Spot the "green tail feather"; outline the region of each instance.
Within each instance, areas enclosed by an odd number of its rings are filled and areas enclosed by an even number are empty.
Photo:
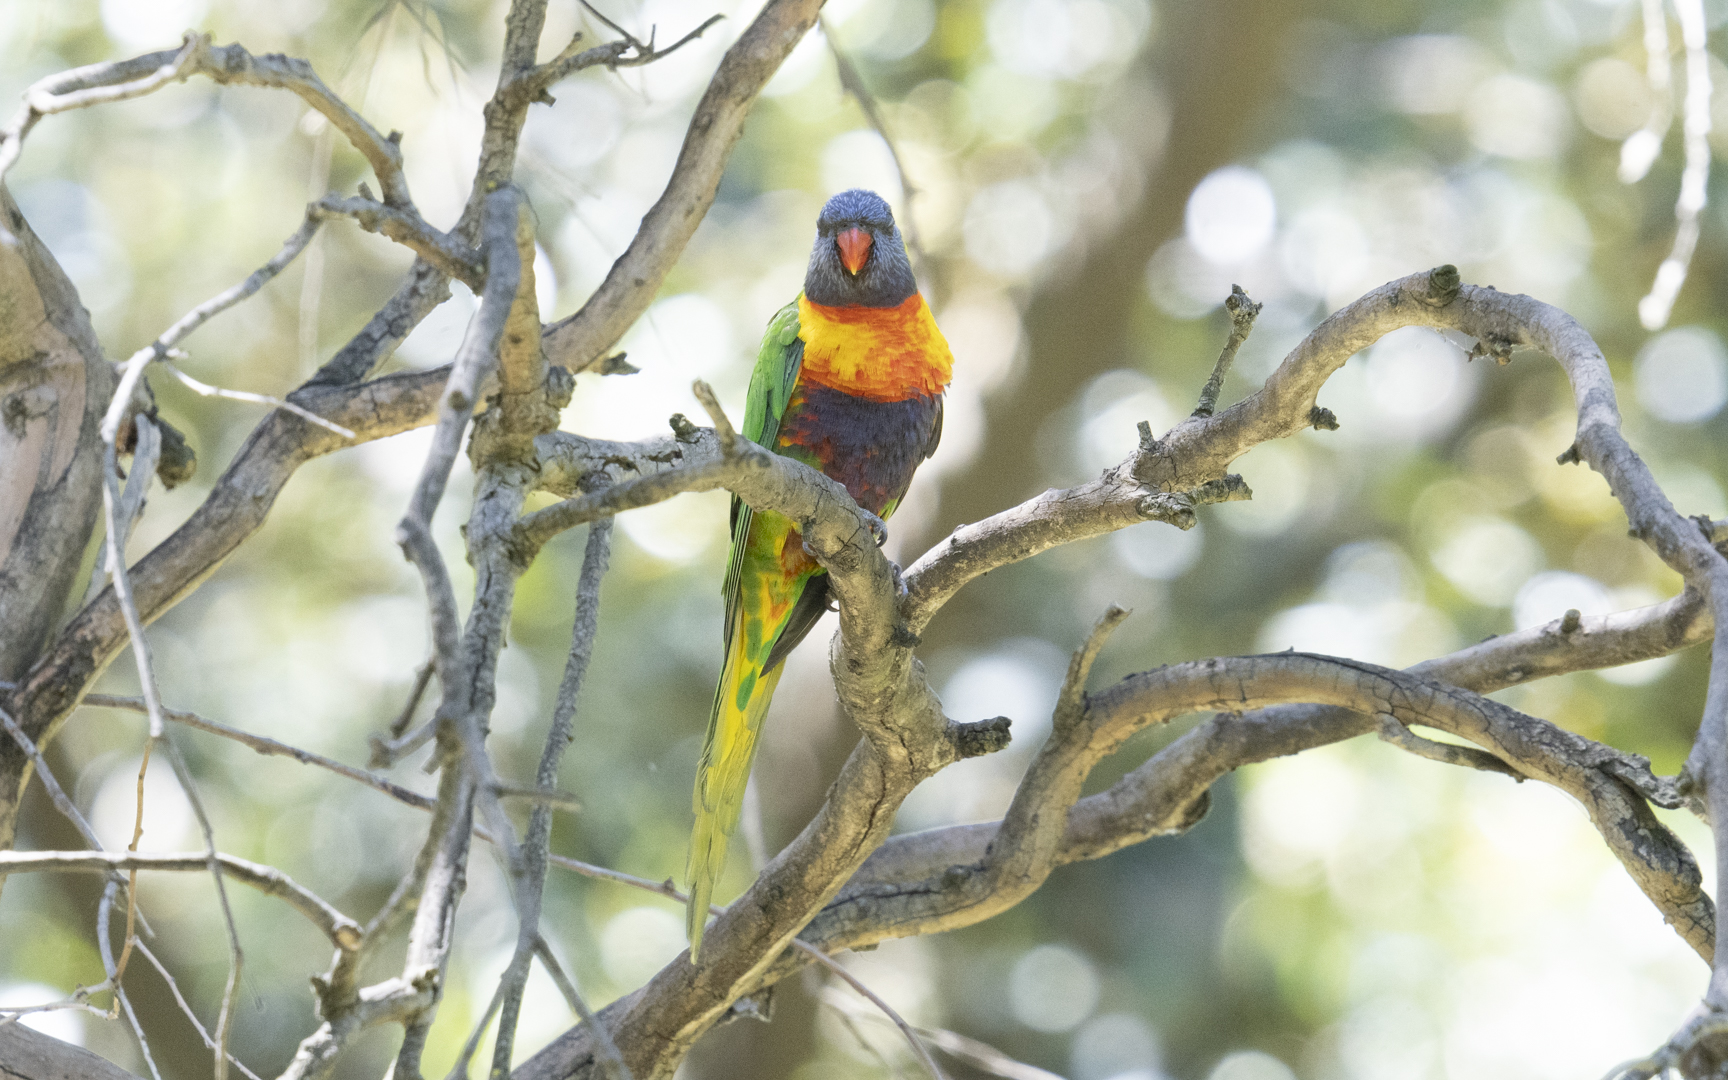
[[[696,825],[692,836],[686,877],[689,888],[686,927],[693,964],[697,960],[703,935],[709,916],[713,886],[723,865],[729,837],[715,815],[698,812]]]
[[[714,886],[724,866],[728,841],[738,826],[762,720],[782,671],[779,665],[765,675],[739,649],[730,660],[716,692],[693,797],[694,821],[686,874],[690,895],[687,910],[687,935],[691,943],[691,962],[697,960]]]

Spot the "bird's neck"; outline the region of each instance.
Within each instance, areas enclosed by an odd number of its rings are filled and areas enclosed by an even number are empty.
[[[827,306],[799,296],[800,333],[804,348],[800,380],[872,400],[895,401],[940,395],[951,378],[952,355],[921,294],[915,293],[895,307]]]

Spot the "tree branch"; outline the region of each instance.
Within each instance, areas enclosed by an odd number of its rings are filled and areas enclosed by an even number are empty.
[[[158,853],[75,851],[17,852],[0,852],[0,873],[59,871],[103,872],[135,870],[208,872],[206,852]],[[360,925],[277,869],[223,853],[216,856],[225,874],[263,893],[283,899],[326,934],[339,950],[351,950],[360,943]]]
[[[760,90],[815,21],[821,0],[771,0],[726,54],[697,107],[666,189],[644,218],[632,242],[614,264],[599,288],[576,313],[544,330],[546,355],[554,362],[579,373],[596,363],[649,306],[668,272],[712,204],[726,160],[742,131],[745,117]]]
[[[1236,767],[1373,731],[1375,711],[1467,738],[1521,775],[1556,785],[1582,801],[1612,850],[1689,945],[1708,956],[1713,914],[1694,859],[1627,783],[1627,775],[1648,774],[1648,764],[1477,695],[1414,675],[1330,657],[1296,653],[1190,662],[1136,675],[1089,699],[1085,725],[1054,733],[1027,774],[1013,804],[1056,819],[1046,830],[1061,839],[1030,859],[1005,831],[1016,812],[1000,823],[954,827],[895,838],[884,845],[802,937],[827,951],[973,924],[1029,894],[1056,865],[1103,855],[1152,836],[1182,831],[1199,819],[1207,787]],[[1104,793],[1076,800],[1083,774],[1134,732],[1192,711],[1228,710],[1189,732]],[[1312,702],[1331,709],[1264,708],[1282,701]]]

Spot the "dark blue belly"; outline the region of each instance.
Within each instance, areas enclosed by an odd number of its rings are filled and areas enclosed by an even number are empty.
[[[803,386],[795,391],[781,422],[777,449],[808,461],[842,484],[859,505],[877,515],[904,496],[918,465],[934,452],[941,432],[942,402],[941,396],[916,397],[894,402],[872,401],[822,386]]]

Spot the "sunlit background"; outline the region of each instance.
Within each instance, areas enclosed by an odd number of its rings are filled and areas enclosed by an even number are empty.
[[[1237,400],[1328,312],[1390,278],[1452,261],[1467,279],[1565,306],[1597,336],[1619,381],[1628,433],[1682,513],[1722,516],[1728,360],[1719,314],[1728,192],[1713,183],[1698,256],[1666,330],[1642,330],[1636,310],[1672,240],[1682,158],[1677,127],[1647,178],[1621,184],[1618,145],[1651,115],[1638,5],[1626,0],[832,0],[824,16],[877,97],[912,187],[850,97],[820,32],[800,44],[755,109],[711,212],[654,306],[623,342],[640,375],[580,378],[564,427],[622,440],[659,434],[701,377],[738,417],[760,327],[800,286],[816,209],[843,187],[875,187],[921,243],[920,279],[957,356],[943,443],[892,524],[891,553],[907,562],[952,528],[1120,462],[1144,419],[1162,431],[1189,412],[1228,328],[1220,303],[1237,282],[1266,307],[1224,390]],[[1662,1041],[1703,989],[1707,972],[1609,856],[1579,806],[1554,790],[1449,768],[1364,740],[1248,769],[1218,785],[1209,817],[1189,833],[1060,870],[1036,896],[990,923],[845,959],[913,1022],[957,1032],[1068,1080],[1544,1080],[1593,1075]],[[1677,592],[1679,580],[1633,540],[1599,476],[1553,460],[1571,442],[1571,398],[1554,363],[1525,351],[1508,368],[1467,362],[1468,341],[1405,329],[1351,360],[1320,394],[1343,427],[1257,448],[1238,463],[1255,500],[1207,508],[1187,534],[1154,523],[1041,556],[972,584],[932,623],[920,652],[952,718],[1014,717],[1014,747],[949,769],[911,796],[897,822],[904,831],[998,817],[1044,733],[1067,655],[1109,602],[1133,608],[1094,680],[1191,658],[1297,647],[1403,666],[1517,627],[1646,604]],[[312,197],[369,179],[361,159],[290,95],[192,81],[137,101],[44,120],[7,184],[79,288],[109,355],[122,357],[273,254]],[[390,540],[428,441],[422,431],[305,465],[259,534],[150,633],[168,703],[355,763],[400,707],[427,648],[420,585]],[[501,39],[503,0],[0,0],[0,97],[61,68],[173,46],[185,27],[306,58],[382,130],[401,129],[411,191],[430,221],[448,226],[465,198]],[[692,494],[621,518],[595,658],[562,782],[585,806],[557,819],[556,851],[655,879],[682,874],[692,773],[718,662],[726,498]],[[567,80],[529,120],[518,176],[539,216],[541,309],[568,315],[601,279],[663,184],[706,76],[756,8],[749,0],[595,0],[613,20],[665,42],[719,10],[730,18],[663,64]],[[358,918],[372,913],[406,866],[426,819],[368,790],[195,733],[181,733],[226,851],[280,866]],[[282,278],[190,339],[188,369],[206,382],[279,395],[307,377],[390,293],[408,258],[390,243],[336,222]],[[772,1024],[732,1023],[702,1042],[682,1076],[816,1079],[918,1074],[881,1017],[812,974],[777,990]],[[1509,703],[1677,770],[1702,706],[1706,656],[1697,652],[1506,691]],[[543,925],[595,1004],[636,988],[684,945],[676,905],[621,886],[554,876]],[[567,647],[581,534],[557,540],[523,580],[492,726],[500,770],[531,776]],[[791,657],[756,769],[769,853],[806,822],[855,737],[836,715],[822,646]],[[46,1000],[102,979],[92,937],[96,878],[14,875],[0,904],[0,1004]],[[278,1072],[315,1022],[305,978],[325,968],[328,947],[278,903],[234,892],[249,961],[234,1046],[261,1075]],[[477,851],[428,1071],[448,1069],[510,955],[517,930],[498,867]],[[127,840],[144,725],[135,715],[85,709],[54,742],[49,760],[107,844]],[[213,1019],[228,960],[207,878],[155,874],[139,884],[162,954],[206,1023]],[[152,499],[131,552],[159,542],[198,504],[260,413],[155,382],[165,414],[198,449],[198,478]],[[155,975],[135,962],[129,980],[167,1075],[204,1076],[209,1059]],[[460,286],[390,363],[425,368],[449,359],[475,304]],[[159,767],[147,784],[147,850],[197,846],[191,813]],[[30,1022],[143,1070],[121,1025],[63,1012]],[[537,972],[516,1045],[526,1055],[574,1020]],[[462,593],[467,472],[460,472],[436,525]],[[79,846],[36,788],[19,847]],[[552,0],[543,57],[576,32],[609,36],[571,0]],[[375,1031],[343,1060],[343,1077],[378,1076],[399,1034]],[[1136,738],[1092,780],[1098,790],[1194,721]],[[1715,152],[1728,152],[1728,70],[1715,61]],[[729,899],[752,874],[740,844],[719,889]],[[392,771],[398,783],[431,790],[418,758]],[[102,680],[112,693],[137,685],[125,660]],[[1700,825],[1676,826],[1712,874]]]

